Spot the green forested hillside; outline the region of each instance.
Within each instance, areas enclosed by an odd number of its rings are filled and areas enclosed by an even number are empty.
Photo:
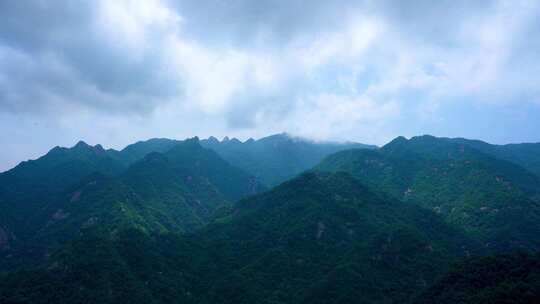
[[[428,136],[409,139],[398,138],[378,150],[352,150],[340,152],[328,157],[318,166],[317,170],[334,172],[341,171],[348,172],[372,188],[382,190],[401,200],[418,204],[441,215],[449,223],[465,229],[468,233],[481,239],[486,247],[498,250],[510,250],[517,247],[532,249],[540,249],[540,208],[538,200],[538,192],[540,188],[539,178],[521,167],[500,159],[496,159],[467,146]]]
[[[461,232],[446,225],[433,213],[411,205],[405,205],[369,190],[346,174],[311,174],[303,175],[268,192],[242,201],[205,228],[193,234],[182,237],[162,235],[151,236],[140,230],[120,231],[114,235],[104,234],[96,227],[86,227],[82,236],[51,256],[46,266],[36,271],[12,273],[5,278],[0,294],[5,303],[15,303],[19,300],[40,303],[61,298],[66,303],[92,302],[115,303],[122,301],[154,303],[351,303],[390,303],[407,299],[431,282],[446,269],[451,262],[475,249],[475,245]]]
[[[461,138],[456,138],[454,139],[447,139],[450,141],[467,145],[477,150],[494,157],[512,162],[540,176],[540,143],[525,143],[517,144],[495,145],[489,144],[485,142],[477,140],[472,140]]]
[[[202,148],[196,138],[178,143],[165,154],[155,152],[149,154],[126,169],[112,172],[93,166],[73,164],[75,168],[65,173],[69,179],[61,180],[56,176],[51,177],[45,173],[61,172],[62,164],[50,169],[50,160],[48,156],[36,161],[39,168],[44,167],[43,171],[38,171],[46,177],[43,182],[40,176],[19,167],[2,175],[5,179],[3,185],[4,189],[13,189],[19,184],[13,184],[9,177],[27,174],[43,187],[43,192],[30,188],[35,201],[6,191],[2,198],[3,230],[6,234],[3,253],[13,257],[3,261],[8,262],[19,255],[12,255],[10,251],[40,254],[76,237],[82,229],[95,226],[105,233],[112,235],[123,229],[136,228],[148,232],[172,231],[177,232],[190,231],[207,223],[215,211],[245,196],[259,192],[264,188],[251,176],[223,161],[215,152]],[[99,155],[87,158],[91,164],[101,161],[116,162],[105,155]],[[81,147],[74,148],[62,150],[70,155]],[[57,183],[56,188],[48,189],[51,183]],[[84,171],[86,176],[73,174]],[[88,166],[82,168],[76,166]]]
[[[50,215],[45,213],[48,207],[57,203],[67,188],[93,172],[99,172],[110,176],[118,174],[125,168],[121,163],[111,158],[103,148],[99,145],[92,147],[83,142],[80,142],[72,148],[64,148],[56,147],[39,159],[23,162],[14,168],[0,174],[0,234],[6,234],[6,238],[0,238],[0,249],[9,247],[14,240],[23,239],[29,236],[42,226],[46,224]]]
[[[266,193],[239,202],[228,215],[220,218],[201,232],[204,237],[195,236],[205,248],[217,253],[212,257],[218,270],[226,275],[210,285],[203,298],[204,303],[350,303],[354,298],[356,302],[377,303],[387,303],[399,299],[404,299],[429,282],[446,267],[447,263],[475,249],[474,245],[461,232],[446,225],[433,213],[411,205],[404,205],[385,196],[371,191],[346,174],[318,174],[308,173],[287,182]]]
[[[204,253],[175,235],[167,234],[151,236],[138,229],[121,230],[113,237],[106,236],[94,227],[85,228],[80,236],[68,243],[49,257],[47,262],[43,267],[21,270],[4,275],[0,274],[0,302],[8,304],[37,303],[142,303],[195,303],[190,301],[190,295],[197,282],[195,278],[198,257]]]
[[[304,139],[293,137],[287,134],[283,133],[266,137],[256,140],[251,139],[245,142],[241,142],[235,138],[231,139],[225,138],[222,142],[213,137],[200,141],[203,146],[215,151],[227,161],[236,166],[243,169],[257,177],[264,183],[269,186],[274,186],[284,181],[293,177],[302,172],[311,168],[327,156],[338,151],[355,148],[370,149],[377,148],[375,146],[353,143],[316,142]]]
[[[420,295],[414,302],[419,304],[423,303],[444,304],[462,303],[467,304],[501,304],[505,303],[520,304],[540,303],[540,254],[515,253],[510,255],[501,255],[475,258],[467,260],[456,265],[432,286]]]
[[[540,244],[539,177],[517,164],[480,151],[468,144],[427,136],[409,139],[399,138],[379,149],[352,149],[331,154],[315,168],[268,190],[253,176],[223,159],[219,152],[203,147],[197,138],[181,141],[158,139],[132,144],[120,152],[80,143],[72,148],[56,148],[40,159],[24,163],[0,175],[0,303],[266,303],[270,304],[335,303],[493,303],[529,302],[537,296],[537,256],[531,253],[475,258],[460,264],[465,258],[519,250],[538,251]],[[227,151],[240,159],[261,160],[253,166],[268,178],[284,179],[308,164],[294,157],[305,155],[311,162],[336,148],[298,142],[280,135],[254,150],[235,148]],[[231,141],[232,147],[254,144]],[[249,158],[246,151],[257,151],[257,158]],[[296,164],[293,170],[285,164]]]

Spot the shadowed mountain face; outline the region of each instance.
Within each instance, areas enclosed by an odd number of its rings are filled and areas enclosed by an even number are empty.
[[[419,296],[413,303],[422,304],[480,303],[507,303],[518,304],[538,303],[540,296],[540,254],[515,253],[510,255],[500,255],[470,259],[456,265],[433,285]]]
[[[99,145],[92,147],[83,142],[80,142],[72,148],[64,148],[56,147],[39,159],[23,162],[14,168],[0,174],[0,228],[8,234],[10,240],[26,238],[38,229],[48,221],[47,207],[58,202],[68,187],[94,172],[99,172],[110,176],[118,174],[126,167],[110,157],[107,152]],[[10,246],[7,240],[0,247]]]
[[[274,186],[301,173],[313,167],[325,157],[336,152],[349,149],[376,149],[376,146],[357,143],[316,142],[305,139],[290,136],[284,133],[273,135],[256,140],[251,139],[242,142],[235,138],[231,139],[227,137],[220,141],[213,137],[199,141],[202,147],[215,151],[224,160],[256,177],[259,181],[269,186]],[[154,152],[165,153],[181,141],[162,138],[155,138],[146,141],[142,141],[129,145],[120,151],[109,149],[106,154],[126,167],[150,153]]]
[[[497,145],[493,145],[477,140],[471,140],[460,138],[456,138],[454,139],[446,139],[449,141],[469,146],[488,155],[514,163],[522,167],[539,176],[540,176],[540,143],[527,143],[517,144]]]
[[[272,303],[349,303],[355,299],[361,299],[366,302],[385,303],[391,300],[404,299],[429,282],[452,260],[474,249],[474,245],[460,231],[450,228],[431,212],[412,205],[406,205],[370,190],[347,174],[320,174],[308,173],[284,183],[270,191],[239,202],[228,215],[222,217],[195,236],[208,251],[218,253],[211,257],[221,275],[203,295],[202,303],[251,303],[255,302]]]
[[[512,163],[491,157],[469,146],[429,136],[423,136],[410,139],[398,138],[376,151],[360,150],[351,150],[337,153],[327,158],[318,166],[317,170],[334,172],[341,171],[348,172],[372,188],[382,190],[401,200],[415,203],[439,214],[448,222],[464,229],[469,233],[483,239],[486,247],[507,250],[517,247],[536,249],[540,248],[540,212],[538,196],[540,185],[539,178],[528,171]]]
[[[0,303],[269,303],[403,303],[415,299],[422,303],[454,302],[489,303],[513,295],[526,302],[538,295],[536,258],[531,255],[497,256],[450,266],[466,257],[525,249],[532,251],[540,249],[539,177],[513,160],[497,158],[494,154],[482,151],[468,142],[424,136],[407,139],[400,137],[379,149],[352,149],[339,151],[348,145],[312,143],[277,134],[257,141],[218,140],[211,138],[202,142],[195,138],[182,141],[158,139],[135,143],[118,152],[80,143],[72,148],[55,148],[38,160],[25,162],[0,176]],[[265,192],[260,178],[275,183],[296,176]],[[337,151],[308,172],[296,174],[333,151]],[[476,291],[463,288],[478,280],[483,282]]]
[[[15,272],[5,279],[6,289],[0,289],[0,296],[11,301],[25,297],[30,300],[52,299],[48,291],[62,287],[65,303],[74,303],[81,299],[80,289],[93,301],[113,303],[123,297],[124,301],[166,303],[171,300],[180,303],[349,303],[358,299],[370,303],[387,303],[408,298],[444,271],[451,262],[473,250],[476,246],[463,233],[448,226],[433,213],[412,205],[407,205],[371,191],[346,174],[317,174],[309,173],[285,183],[271,191],[241,201],[204,229],[185,237],[160,235],[155,237],[135,232],[119,232],[112,236],[102,233],[95,226],[83,231],[83,235],[51,256],[44,268],[33,273]],[[86,277],[88,271],[100,279],[96,280]],[[112,288],[110,293],[98,292],[105,287]],[[28,276],[33,278],[32,285],[26,284]]]
[[[12,247],[46,247],[66,241],[77,235],[81,229],[95,226],[107,233],[113,234],[120,229],[136,227],[145,231],[190,231],[205,224],[217,209],[231,205],[234,201],[262,190],[262,186],[251,176],[221,159],[215,152],[202,148],[196,138],[178,142],[165,153],[152,152],[127,168],[99,146],[93,147],[80,143],[70,149],[56,148],[40,159],[24,163],[0,175],[1,185],[0,200],[1,216],[0,220],[2,248],[6,250]]]
[[[284,181],[293,177],[302,172],[311,168],[319,162],[326,156],[339,151],[353,148],[364,149],[375,149],[376,146],[353,143],[347,143],[315,142],[299,138],[292,137],[283,133],[262,138],[258,140],[249,140],[245,142],[241,142],[236,139],[230,139],[226,138],[220,141],[212,137],[206,140],[201,140],[201,145],[215,151],[226,160],[237,167],[241,168],[257,177],[264,183],[269,186],[274,186]]]

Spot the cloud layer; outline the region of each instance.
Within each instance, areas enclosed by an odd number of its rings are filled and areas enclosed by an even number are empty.
[[[150,137],[223,136],[256,137],[283,131],[318,139],[343,139],[382,144],[395,136],[428,133],[437,135],[475,137],[495,142],[540,141],[540,4],[536,1],[298,1],[203,0],[199,1],[141,0],[54,1],[24,1],[9,0],[0,2],[0,145],[5,147],[0,159],[0,169],[7,169],[23,159],[35,157],[55,145],[70,145],[80,139],[118,148],[132,141]]]

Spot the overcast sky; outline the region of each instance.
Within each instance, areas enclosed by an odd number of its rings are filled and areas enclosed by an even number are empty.
[[[120,148],[134,141],[153,137],[234,136],[244,139],[282,132],[322,140],[350,140],[381,145],[399,135],[410,136],[425,134],[482,139],[493,143],[540,142],[540,1],[443,1],[421,0],[412,1],[242,0],[143,1],[105,0],[78,1],[2,0],[0,6],[0,171],[10,168],[21,161],[41,155],[56,145],[72,146],[80,139],[107,147]]]

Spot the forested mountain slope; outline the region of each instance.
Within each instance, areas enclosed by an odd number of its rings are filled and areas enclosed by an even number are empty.
[[[257,177],[264,183],[269,186],[274,186],[314,166],[326,156],[339,151],[354,148],[371,149],[375,149],[376,146],[353,143],[316,142],[292,136],[284,133],[273,135],[256,140],[251,139],[245,142],[241,142],[235,138],[231,139],[226,138],[220,142],[214,137],[200,141],[203,146],[214,150],[227,161],[236,166],[243,169]]]
[[[125,166],[109,156],[107,152],[99,145],[92,147],[83,142],[79,142],[73,148],[64,148],[56,147],[39,159],[22,162],[14,168],[0,174],[0,236],[0,249],[9,248],[14,240],[26,238],[47,223],[49,215],[46,209],[57,203],[68,188],[93,172],[100,172],[104,175],[112,176],[118,174],[124,170]]]
[[[133,144],[120,151],[109,150],[80,143],[72,148],[55,148],[38,160],[25,162],[0,176],[0,303],[266,303],[271,304],[322,303],[428,303],[441,302],[488,303],[511,298],[527,302],[537,295],[537,256],[529,253],[476,258],[455,264],[468,257],[520,250],[540,250],[539,176],[513,162],[497,158],[466,143],[426,136],[407,139],[400,137],[379,149],[352,149],[339,151],[347,145],[325,145],[298,141],[282,134],[258,141],[238,141],[154,139]],[[273,182],[296,176],[269,190],[253,175],[224,159],[226,152]],[[312,170],[297,175],[300,169],[336,150]],[[215,151],[207,147],[210,141],[219,146]]]
[[[472,140],[460,138],[447,139],[453,142],[467,145],[477,150],[494,157],[512,162],[540,176],[540,143],[525,143],[517,144],[495,145],[489,144],[485,142],[477,140]]]
[[[414,303],[421,304],[451,304],[455,303],[474,304],[490,304],[495,303],[506,304],[528,304],[540,302],[540,254],[515,253],[507,255],[499,255],[469,259],[456,265],[433,285],[419,296]]]
[[[37,254],[77,237],[82,229],[95,226],[104,233],[112,235],[122,229],[137,228],[147,232],[162,232],[166,231],[181,232],[190,231],[207,223],[217,209],[230,205],[237,200],[265,189],[253,177],[221,159],[215,152],[201,147],[197,138],[178,142],[165,153],[153,152],[124,169],[103,150],[85,146],[83,161],[79,155],[81,144],[71,149],[59,150],[69,156],[77,152],[75,162],[68,157],[51,166],[50,156],[56,153],[56,148],[46,156],[38,160],[28,169],[25,164],[3,174],[1,211],[3,217],[2,228],[7,237],[3,239],[3,253],[12,256],[13,251]],[[20,181],[26,175],[30,182]],[[113,166],[99,166],[104,162]],[[24,191],[29,192],[22,195],[17,194]]]
[[[140,229],[119,231],[113,235],[105,234],[96,227],[85,227],[82,236],[49,257],[46,265],[39,270],[12,273],[4,279],[4,288],[0,290],[0,298],[6,303],[16,303],[20,300],[41,303],[61,297],[64,303],[77,303],[81,301],[116,303],[123,301],[138,303],[389,303],[407,300],[430,283],[454,261],[475,250],[476,245],[461,232],[448,226],[434,213],[412,205],[404,204],[368,189],[346,174],[320,174],[308,173],[287,182],[268,192],[243,200],[226,211],[207,227],[192,234],[181,237],[168,234],[152,235]]]
[[[343,171],[348,172],[372,188],[382,190],[401,200],[415,203],[439,214],[449,223],[461,228],[483,240],[486,247],[508,250],[518,247],[526,249],[540,249],[540,210],[538,196],[540,185],[539,178],[528,171],[512,163],[489,156],[468,146],[429,136],[423,136],[410,139],[398,138],[378,150],[350,150],[337,153],[327,158],[317,166],[317,170],[335,172]]]

